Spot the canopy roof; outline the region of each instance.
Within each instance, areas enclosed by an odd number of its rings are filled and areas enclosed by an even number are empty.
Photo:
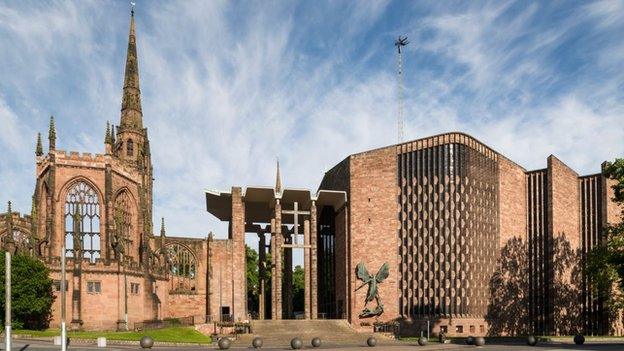
[[[312,201],[316,201],[317,208],[320,209],[324,206],[332,206],[336,210],[340,208],[346,203],[347,199],[346,192],[342,191],[325,190],[321,190],[316,194],[312,194],[310,190],[290,188],[284,188],[281,194],[276,193],[273,187],[257,186],[249,186],[242,193],[243,202],[245,203],[245,221],[248,223],[270,223],[272,216],[272,212],[275,207],[276,200],[279,199],[283,210],[292,210],[294,202],[298,202],[298,210],[306,211],[310,209]],[[230,221],[232,216],[232,198],[231,191],[219,191],[206,189],[206,199],[207,211],[222,221]],[[293,224],[293,215],[282,215],[282,224]]]

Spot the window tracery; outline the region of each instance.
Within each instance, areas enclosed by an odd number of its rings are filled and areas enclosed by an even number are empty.
[[[138,252],[137,251],[137,244],[133,234],[134,232],[133,227],[132,202],[127,191],[122,191],[117,197],[115,201],[114,210],[115,236],[113,239],[113,246],[117,253],[123,254],[126,259],[132,260]]]
[[[98,195],[93,188],[83,181],[79,181],[70,188],[66,196],[64,219],[65,217],[65,231],[66,257],[76,257],[81,255],[93,262],[100,257],[100,207]]]
[[[176,243],[168,245],[166,250],[169,269],[171,276],[171,291],[195,291],[196,287],[196,274],[197,264],[194,254],[185,246]]]
[[[11,234],[12,240],[16,251],[25,252],[30,252],[31,247],[31,239],[29,234],[19,229],[14,227]],[[2,235],[0,240],[3,248],[7,241],[7,235],[6,231]]]

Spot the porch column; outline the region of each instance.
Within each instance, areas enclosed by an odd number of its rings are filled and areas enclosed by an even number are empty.
[[[273,311],[272,318],[274,320],[278,320],[282,319],[282,256],[283,234],[282,236],[281,204],[279,199],[276,199],[274,218],[272,222],[273,239],[272,242],[273,254],[272,258],[273,260],[273,272],[272,281],[273,279],[272,290]]]
[[[233,288],[232,286],[233,294],[232,312],[235,322],[247,319],[247,295],[246,278],[245,231],[245,204],[242,197],[242,191],[240,187],[233,187],[231,192],[232,200],[231,207],[232,205],[231,230],[230,236],[233,246],[233,274],[232,278]]]
[[[310,212],[311,221],[310,226],[310,246],[311,244],[310,253],[310,289],[311,319],[318,319],[318,309],[317,276],[317,210],[316,206],[315,201],[312,201]]]
[[[305,219],[304,224],[304,276],[304,313],[305,319],[311,319],[311,289],[310,291],[311,284],[310,277],[311,279],[310,264],[310,221]]]

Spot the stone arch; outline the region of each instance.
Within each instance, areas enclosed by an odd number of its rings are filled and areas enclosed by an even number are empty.
[[[134,142],[131,138],[128,138],[126,142],[126,156],[133,157],[134,157],[134,151],[135,147]]]
[[[99,258],[101,253],[101,235],[103,232],[105,217],[102,212],[104,208],[101,193],[96,185],[84,177],[76,177],[68,181],[59,193],[59,198],[63,200],[63,236],[61,240],[64,240],[66,248],[65,256],[70,257],[75,257],[80,253],[83,258],[87,258],[92,262]],[[62,199],[60,194],[64,195]]]
[[[55,201],[59,201],[64,200],[70,188],[74,186],[76,183],[83,182],[90,186],[94,190],[98,197],[100,204],[104,205],[104,195],[99,186],[92,180],[84,176],[80,175],[72,178],[66,182],[64,184],[60,189],[56,196]]]
[[[33,250],[34,242],[31,233],[30,229],[26,226],[19,223],[13,222],[11,233],[7,232],[7,228],[3,228],[0,232],[0,243],[4,248],[8,235],[11,235],[15,246],[15,252],[18,252],[32,254]]]
[[[139,214],[137,202],[131,191],[126,187],[121,187],[115,194],[113,202],[113,216],[114,230],[113,237],[110,244],[117,253],[123,253],[128,260],[139,261],[140,234],[139,229]]]
[[[171,277],[171,291],[176,292],[192,292],[196,291],[197,287],[198,262],[196,254],[187,246],[179,242],[172,242],[165,245],[165,250],[168,270]]]

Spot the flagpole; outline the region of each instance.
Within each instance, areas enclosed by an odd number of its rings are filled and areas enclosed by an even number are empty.
[[[11,350],[11,336],[12,332],[11,321],[11,254],[8,249],[5,253],[5,350]],[[10,235],[11,233],[7,234]]]
[[[65,243],[62,247],[61,258],[61,351],[67,351],[67,344],[66,319],[66,258],[66,254]]]

